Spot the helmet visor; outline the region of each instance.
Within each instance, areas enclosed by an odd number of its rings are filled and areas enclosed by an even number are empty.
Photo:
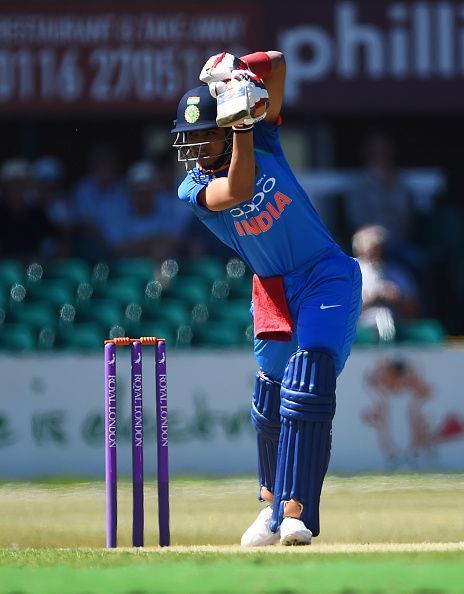
[[[214,166],[215,163],[220,160],[222,165],[230,156],[232,148],[231,141],[231,134],[227,133],[222,141],[217,140],[196,142],[189,140],[189,134],[185,132],[178,132],[172,146],[177,149],[178,155],[178,161],[184,163],[187,171],[193,168],[199,162],[204,166]]]

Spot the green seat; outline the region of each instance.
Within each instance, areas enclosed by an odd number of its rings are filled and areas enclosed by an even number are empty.
[[[250,313],[250,308],[251,304],[250,300],[236,299],[238,300],[224,300],[211,302],[210,307],[210,315],[209,319],[212,321],[228,322],[232,324],[236,324],[241,327],[246,327],[252,323],[253,319]]]
[[[155,265],[152,259],[138,258],[134,258],[130,259],[122,259],[114,263],[110,267],[110,276],[113,278],[120,278],[118,277],[138,279],[140,282],[145,283],[153,279],[155,274]]]
[[[21,283],[24,277],[24,272],[23,267],[20,262],[13,260],[4,260],[0,262],[0,285],[10,286],[16,283]]]
[[[95,286],[94,297],[113,300],[126,305],[133,302],[140,303],[144,300],[144,285],[136,278],[122,277],[110,280],[106,283]]]
[[[4,324],[0,326],[0,350],[5,351],[16,351],[14,352],[22,351],[26,352],[35,351],[37,342],[36,336],[32,328],[24,324]]]
[[[0,286],[0,308],[5,309],[6,309],[10,299],[10,292],[4,287]]]
[[[140,324],[138,332],[138,336],[153,336],[166,339],[167,347],[171,347],[175,345],[176,341],[176,333],[177,331],[176,327],[170,324],[163,321],[149,321],[145,322],[145,321]]]
[[[103,349],[103,343],[105,336],[104,330],[97,323],[81,323],[59,328],[55,343],[57,347],[66,350],[78,350],[91,351]]]
[[[50,280],[46,279],[28,283],[26,286],[26,301],[45,301],[59,307],[67,303],[73,303],[74,299],[74,291],[71,283],[66,280]]]
[[[39,351],[47,351],[49,352],[54,349],[55,345],[56,335],[56,327],[44,327],[40,329],[38,334],[37,347]]]
[[[423,344],[441,344],[445,338],[445,331],[439,321],[434,319],[422,319],[413,321],[401,322],[397,328],[397,339],[399,342],[403,342]]]
[[[225,278],[226,271],[225,264],[219,259],[211,257],[202,257],[193,259],[193,258],[180,261],[179,266],[179,276],[192,276],[199,277],[207,281],[211,284],[216,280],[221,278]]]
[[[44,265],[44,278],[49,279],[62,280],[66,280],[72,283],[77,284],[89,281],[91,277],[91,270],[89,265],[86,261],[79,259],[70,259],[66,260],[61,260],[51,261]]]
[[[48,302],[38,301],[36,302],[19,304],[11,310],[9,318],[16,323],[24,324],[29,326],[36,330],[45,327],[53,328],[57,324],[59,316],[55,308]]]
[[[228,280],[224,278],[225,279],[217,279],[211,284],[210,299],[211,303],[228,299],[230,291],[230,284]]]
[[[196,346],[219,347],[234,347],[243,345],[245,341],[244,330],[243,330],[232,323],[218,323],[209,322],[200,326],[196,326],[193,330],[193,334],[192,345]]]
[[[358,346],[364,346],[375,345],[379,343],[379,337],[377,329],[372,327],[365,327],[358,325],[356,331],[356,335],[354,344]]]
[[[180,277],[178,276],[172,280],[168,287],[163,291],[162,298],[168,298],[183,301],[191,305],[199,303],[205,303],[209,300],[210,290],[209,282],[197,277],[191,276]]]
[[[108,329],[118,324],[122,324],[124,317],[124,311],[120,304],[116,301],[105,299],[91,299],[84,307],[78,308],[75,320],[76,323],[88,322],[94,322]]]
[[[100,261],[93,266],[92,273],[92,284],[96,286],[100,284],[105,284],[108,278],[110,272],[110,268],[108,263],[104,261]]]
[[[143,308],[142,317],[143,321],[159,321],[164,320],[172,325],[177,326],[184,324],[189,323],[191,308],[185,301],[164,298],[157,301],[150,300],[151,304],[147,299]]]
[[[252,290],[252,281],[250,277],[246,275],[242,277],[238,278],[229,278],[229,299],[246,299],[251,300]]]

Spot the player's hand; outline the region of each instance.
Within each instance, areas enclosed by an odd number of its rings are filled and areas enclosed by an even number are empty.
[[[232,73],[231,81],[237,80],[241,84],[245,85],[247,90],[249,105],[249,117],[244,118],[243,123],[245,126],[249,126],[260,121],[266,117],[267,110],[269,106],[269,95],[265,84],[262,79],[249,70],[237,70]]]
[[[204,65],[199,76],[199,80],[207,84],[212,82],[225,81],[229,81],[231,78],[231,73],[236,70],[246,70],[247,66],[245,62],[238,57],[223,51],[222,53],[211,56]]]
[[[242,126],[250,127],[255,123],[265,118],[269,104],[269,96],[264,82],[252,72],[248,70],[236,70],[231,73],[230,81],[226,82],[222,81],[209,83],[210,91],[212,95],[217,97],[217,117],[216,122],[219,127]]]

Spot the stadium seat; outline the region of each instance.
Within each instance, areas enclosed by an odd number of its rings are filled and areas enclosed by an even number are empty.
[[[56,335],[56,327],[42,327],[38,333],[37,346],[37,350],[42,351],[47,351],[49,352],[54,349],[55,345]]]
[[[77,284],[90,281],[91,275],[91,270],[89,264],[83,260],[79,259],[70,259],[66,260],[57,260],[48,262],[44,266],[44,279],[66,280],[72,283]]]
[[[251,300],[252,290],[252,281],[250,276],[244,275],[243,277],[237,278],[229,278],[229,299],[246,299]]]
[[[57,330],[56,345],[65,350],[99,350],[103,349],[103,343],[105,336],[103,329],[97,323],[87,323],[83,324],[71,324],[68,326],[63,326]]]
[[[230,284],[228,279],[216,279],[212,284],[210,292],[210,299],[211,303],[228,299],[230,291]]]
[[[210,307],[210,320],[215,321],[228,322],[245,328],[252,323],[253,319],[250,313],[250,308],[251,304],[250,300],[239,299],[228,301],[224,300],[211,302]]]
[[[35,334],[32,328],[24,324],[4,324],[0,326],[0,350],[3,351],[28,351],[26,352],[34,351],[37,343]]]
[[[13,260],[4,260],[0,262],[0,285],[10,286],[16,283],[23,281],[24,275],[24,271],[23,267],[20,262]]]
[[[26,301],[46,301],[58,307],[60,307],[65,304],[74,302],[74,291],[71,283],[66,280],[50,280],[46,279],[27,283],[26,288]]]
[[[225,277],[225,265],[220,259],[209,257],[203,257],[195,259],[189,259],[181,260],[179,264],[179,276],[193,276],[202,278],[212,284],[215,280],[220,279]]]
[[[151,321],[146,322],[142,322],[139,327],[138,336],[153,336],[166,339],[167,347],[171,347],[175,346],[176,342],[176,327],[168,323],[161,321],[157,322]]]
[[[146,300],[143,308],[142,319],[144,321],[168,321],[171,325],[178,326],[184,324],[189,323],[191,307],[182,300],[178,300],[163,298],[157,301],[151,300]]]
[[[397,341],[402,342],[421,344],[441,344],[445,338],[445,332],[440,322],[434,319],[422,319],[406,322],[402,322],[398,325],[397,332]]]
[[[110,278],[120,278],[118,277],[138,279],[140,282],[145,283],[154,278],[155,272],[155,264],[151,259],[139,258],[135,258],[131,259],[123,259],[113,263],[110,267]]]
[[[244,329],[243,331],[235,325],[226,323],[218,323],[209,323],[194,327],[193,334],[192,345],[196,346],[219,347],[234,347],[244,345]]]
[[[207,282],[201,278],[190,276],[180,277],[178,276],[172,280],[168,287],[163,292],[163,298],[165,297],[184,301],[192,305],[199,303],[204,303],[209,300],[210,290],[209,282]]]
[[[86,303],[85,307],[78,308],[75,320],[76,323],[88,322],[93,322],[97,323],[108,330],[115,325],[122,324],[124,317],[124,313],[123,309],[119,303],[115,301],[107,299],[91,299]]]
[[[142,302],[144,295],[144,289],[143,285],[138,278],[122,277],[118,278],[112,279],[105,283],[99,284],[95,286],[94,297],[114,300],[122,304],[126,305],[132,302],[138,303]]]
[[[8,315],[8,319],[16,323],[27,325],[35,330],[45,327],[50,327],[52,328],[57,324],[59,317],[58,313],[51,303],[43,301],[36,301],[38,302],[26,303],[22,303],[12,308]]]
[[[356,335],[354,344],[357,346],[368,346],[375,345],[379,343],[379,337],[377,329],[372,327],[365,327],[358,325],[356,331]]]

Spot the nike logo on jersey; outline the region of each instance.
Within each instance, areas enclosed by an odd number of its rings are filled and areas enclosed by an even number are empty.
[[[322,310],[333,308],[341,307],[341,305],[340,304],[334,305],[327,305],[321,304],[320,307],[321,311]]]

